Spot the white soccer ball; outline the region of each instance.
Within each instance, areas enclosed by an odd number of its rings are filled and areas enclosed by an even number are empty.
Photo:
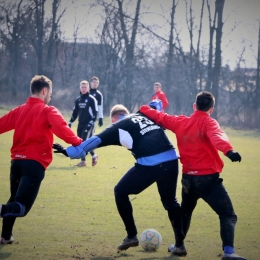
[[[153,229],[148,229],[144,231],[143,231],[140,236],[140,244],[143,249],[147,251],[156,251],[160,246],[162,242],[162,237],[160,233],[157,230]]]

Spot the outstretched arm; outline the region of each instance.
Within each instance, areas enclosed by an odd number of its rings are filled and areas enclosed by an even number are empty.
[[[96,136],[92,136],[92,137],[81,143],[80,145],[76,146],[70,146],[66,148],[63,147],[59,144],[53,144],[53,149],[55,149],[54,153],[61,153],[71,158],[72,159],[79,159],[86,155],[89,151],[96,149],[101,142],[101,140],[100,138]]]

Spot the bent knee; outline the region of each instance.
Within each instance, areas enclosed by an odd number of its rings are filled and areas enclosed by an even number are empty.
[[[237,218],[238,219],[236,214],[234,213],[230,214],[220,214],[219,216],[220,220],[228,220],[232,223],[235,224],[237,222]]]

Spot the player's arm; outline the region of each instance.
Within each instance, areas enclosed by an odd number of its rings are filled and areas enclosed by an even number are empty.
[[[221,129],[219,124],[215,119],[211,118],[209,118],[209,120],[205,126],[206,127],[206,131],[207,136],[214,147],[218,150],[222,152],[226,155],[227,152],[231,150],[233,150],[233,148],[228,137],[225,132]]]
[[[80,145],[76,146],[71,146],[67,148],[65,148],[59,144],[53,144],[53,149],[55,149],[54,153],[61,153],[68,157],[69,157],[72,159],[79,159],[83,157],[81,156],[86,156],[87,153],[92,150],[96,149],[101,142],[101,140],[100,138],[96,136],[92,136],[92,137],[81,143]]]
[[[88,112],[91,117],[90,121],[88,123],[85,128],[85,132],[88,132],[94,124],[96,120],[97,114],[97,102],[95,98],[91,96],[91,98],[89,100],[89,109],[88,107],[89,111]]]
[[[118,137],[118,128],[113,125],[111,125],[111,126],[107,128],[99,134],[91,137],[77,146],[71,146],[67,148],[63,148],[62,146],[58,144],[54,144],[52,148],[56,149],[55,153],[62,153],[72,159],[79,159],[83,156],[85,155],[92,150],[94,150],[97,148],[110,145],[120,145],[120,143]]]
[[[206,126],[207,130],[206,131],[208,137],[215,148],[220,151],[225,155],[233,162],[239,161],[239,163],[242,159],[239,153],[234,151],[229,139],[225,132],[220,128],[219,124],[215,119],[211,118],[210,118],[209,122]]]
[[[168,107],[169,103],[167,98],[165,94],[162,94],[160,97],[161,100],[163,104],[163,109],[166,109]]]
[[[161,126],[166,129],[168,129],[174,132],[175,128],[175,122],[178,117],[179,116],[171,115],[155,110],[149,106],[147,105],[142,105],[139,111],[142,113],[157,124]]]
[[[99,120],[98,125],[101,127],[103,124],[103,94],[102,96],[101,92],[99,92],[100,96],[99,94],[98,105],[98,116]]]
[[[79,112],[78,99],[76,99],[75,102],[74,109],[73,107],[72,115],[68,123],[69,127],[71,127],[72,123],[77,119]]]
[[[15,116],[16,110],[11,110],[11,111],[0,118],[0,134],[7,132],[14,129],[15,127]]]
[[[98,107],[97,106],[97,102],[95,98],[93,97],[91,97],[89,101],[90,103],[89,109],[92,111],[89,111],[90,116],[91,114],[91,119],[88,124],[87,127],[87,129],[90,129],[96,120],[97,116]]]
[[[81,138],[77,137],[73,131],[69,128],[65,120],[62,115],[57,108],[56,108],[52,106],[48,106],[47,109],[46,114],[47,112],[47,119],[53,133],[58,137],[63,140],[67,143],[76,146],[80,144],[81,144],[82,140]]]

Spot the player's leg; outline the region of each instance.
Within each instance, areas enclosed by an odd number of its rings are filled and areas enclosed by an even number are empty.
[[[40,186],[41,182],[44,177],[45,170],[43,166],[39,163],[35,161],[31,160],[13,160],[11,167],[10,179],[11,183],[11,196],[8,202],[4,205],[2,205],[2,210],[1,214],[3,218],[2,232],[1,236],[4,240],[8,240],[12,235],[12,231],[15,221],[16,217],[24,217],[30,210],[37,196]]]
[[[176,191],[178,176],[178,160],[175,160],[167,162],[161,164],[157,171],[157,183],[158,191],[160,195],[163,206],[167,210],[169,219],[172,226],[174,232],[175,242],[171,247],[167,250],[175,255],[186,255],[187,253],[186,249],[184,245],[184,238],[182,217],[182,213],[180,205],[177,200],[176,195]]]
[[[194,176],[186,175],[188,174],[184,174],[183,173],[181,183],[182,181],[182,200],[181,205],[183,217],[183,229],[185,238],[187,234],[190,226],[192,214],[197,204],[197,201],[199,198],[198,194],[194,192],[194,187],[193,189],[194,181]]]
[[[85,125],[78,124],[77,131],[77,136],[83,139],[84,142],[87,138],[87,132],[85,132]],[[83,157],[82,157],[80,162],[74,165],[75,166],[82,167],[86,166],[86,160],[84,155]]]
[[[92,157],[92,166],[95,166],[97,164],[98,160],[98,156],[99,155],[95,154],[94,150],[91,150],[90,153]],[[89,131],[89,135],[88,133],[87,139],[93,136],[95,131],[95,122]]]
[[[18,188],[20,182],[21,174],[20,169],[15,167],[12,160],[11,164],[10,175],[10,190],[11,194],[9,199],[6,204],[9,203],[14,202],[14,198]],[[16,218],[17,217],[12,217],[4,218],[3,216],[3,221],[1,235],[1,244],[6,244],[13,243],[12,233],[12,229],[14,225]],[[4,214],[4,210],[2,211],[1,209],[1,213],[0,217],[2,217],[3,212]],[[4,204],[2,208],[4,209]]]
[[[219,216],[220,222],[220,234],[222,241],[222,246],[225,253],[230,254],[234,254],[234,240],[235,226],[237,221],[237,217],[234,210],[231,200],[225,188],[222,183],[223,179],[219,177],[218,173],[213,180],[212,178],[210,185],[209,183],[208,189],[202,197]]]
[[[149,172],[152,167],[146,166],[142,166],[137,164],[129,170],[122,178],[114,188],[115,199],[118,211],[124,223],[127,232],[127,236],[121,245],[117,246],[119,250],[125,250],[130,247],[135,246],[139,244],[138,240],[136,236],[137,234],[137,230],[134,219],[133,214],[133,210],[132,205],[129,199],[129,194],[138,194],[149,186],[155,181],[154,176]]]

